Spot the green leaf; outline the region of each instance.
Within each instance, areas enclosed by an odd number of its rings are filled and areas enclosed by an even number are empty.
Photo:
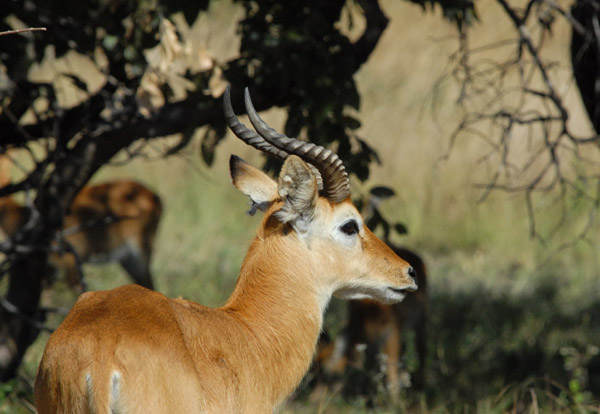
[[[408,228],[402,223],[397,223],[395,224],[394,225],[394,230],[395,230],[397,234],[401,235],[408,234]]]
[[[119,37],[112,35],[105,35],[102,41],[102,44],[104,48],[110,51],[114,49],[118,45],[119,41]]]

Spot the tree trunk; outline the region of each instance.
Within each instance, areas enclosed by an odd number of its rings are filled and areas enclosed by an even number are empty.
[[[28,221],[12,238],[15,251],[9,274],[9,285],[7,293],[0,306],[0,381],[6,381],[15,377],[17,370],[28,347],[37,337],[45,320],[45,313],[39,309],[42,288],[51,268],[48,262],[48,252],[55,237],[62,228],[65,215],[73,199],[97,168],[108,160],[99,163],[93,158],[96,154],[96,144],[85,142],[80,145],[76,145],[62,161],[57,164],[52,174],[38,192]]]
[[[571,8],[572,17],[581,25],[573,25],[571,44],[571,61],[575,79],[588,115],[596,133],[600,135],[600,45],[598,37],[598,26],[600,22],[600,5],[597,0],[577,0]]]
[[[11,267],[8,291],[0,309],[0,381],[2,382],[13,379],[27,349],[36,338],[45,319],[44,313],[39,310],[39,304],[42,288],[42,284],[48,268],[46,263],[47,257],[46,253],[36,252],[21,258],[13,263]]]

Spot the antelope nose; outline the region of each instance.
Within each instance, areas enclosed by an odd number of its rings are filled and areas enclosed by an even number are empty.
[[[411,266],[407,268],[407,273],[412,280],[412,285],[408,287],[407,288],[408,291],[413,292],[417,290],[418,286],[416,282],[416,278],[417,274],[415,269]]]

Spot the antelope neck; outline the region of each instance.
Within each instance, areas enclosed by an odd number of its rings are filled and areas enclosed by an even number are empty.
[[[291,252],[281,245],[286,243],[285,237],[274,241],[272,236],[265,239],[257,237],[253,242],[244,261],[237,284],[231,297],[222,309],[235,317],[248,328],[256,339],[265,362],[265,374],[278,384],[277,388],[281,394],[281,400],[296,387],[310,365],[323,320],[324,304],[330,297],[324,298],[315,282],[314,267],[300,252]]]

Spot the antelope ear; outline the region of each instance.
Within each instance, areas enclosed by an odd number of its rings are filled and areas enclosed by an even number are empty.
[[[309,166],[297,156],[290,155],[286,160],[280,173],[278,184],[278,188],[279,196],[283,199],[284,203],[283,207],[276,213],[278,219],[283,223],[294,222],[295,226],[298,230],[302,230],[312,219],[318,195],[318,185],[316,177]]]
[[[253,215],[258,208],[264,212],[271,202],[278,198],[277,183],[267,175],[258,169],[252,166],[236,155],[231,155],[229,163],[230,165],[230,172],[233,184],[236,188],[249,197],[252,203],[251,209],[247,213]]]

